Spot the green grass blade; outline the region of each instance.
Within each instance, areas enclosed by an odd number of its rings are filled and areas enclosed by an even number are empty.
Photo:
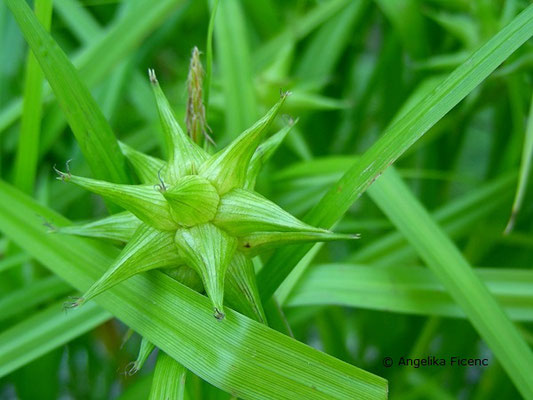
[[[82,42],[89,43],[95,40],[101,33],[101,29],[99,25],[87,9],[83,7],[77,0],[54,0],[54,9],[69,28]]]
[[[156,2],[149,0],[141,0],[132,3],[122,17],[105,30],[100,40],[93,42],[76,57],[76,63],[84,80],[90,84],[95,84],[111,71],[115,65],[140,46],[141,42],[170,14],[180,6],[184,4],[186,0],[160,0]]]
[[[213,33],[216,14],[219,2],[219,0],[214,0],[213,6],[211,10],[211,14],[208,27],[206,45],[206,71],[204,85],[204,102],[206,113],[206,115],[208,110],[209,104],[209,98],[210,94],[212,73],[213,55]]]
[[[103,310],[95,304],[89,304],[78,312],[65,314],[63,310],[63,301],[55,304],[0,333],[0,378],[56,348],[83,334],[108,320],[111,316],[108,312]]]
[[[333,0],[325,2],[321,2],[309,12],[293,21],[279,34],[262,46],[254,55],[254,63],[255,69],[261,69],[271,61],[277,53],[289,43],[295,42],[304,38],[320,26],[338,13],[350,4],[350,0]]]
[[[526,130],[524,143],[523,147],[521,164],[520,168],[519,179],[514,201],[512,207],[511,216],[505,229],[505,233],[507,234],[511,232],[514,226],[517,215],[522,205],[523,199],[526,193],[527,186],[533,158],[533,97],[532,97]]]
[[[421,10],[420,3],[416,0],[398,0],[394,1],[386,0],[376,0],[376,2],[382,10],[385,15],[390,21],[399,37],[402,41],[403,45],[413,58],[418,58],[422,57],[427,53],[429,36],[426,30],[425,23]]]
[[[295,75],[304,82],[308,81],[328,79],[331,76],[344,51],[352,38],[352,32],[354,27],[364,14],[368,7],[368,1],[357,1],[347,5],[344,10],[329,21],[317,32],[302,55]]]
[[[393,169],[389,169],[369,190],[369,194],[381,209],[405,236],[446,289],[450,295],[462,309],[472,324],[494,353],[521,394],[526,398],[533,398],[533,382],[530,369],[533,364],[533,353],[500,306],[454,244],[434,221],[425,209],[412,194],[409,189]]]
[[[458,234],[474,226],[481,218],[489,216],[509,202],[510,198],[510,191],[515,181],[514,176],[505,176],[494,180],[486,185],[481,186],[475,190],[451,201],[433,212],[432,216],[437,223],[442,226],[449,237],[456,238]],[[401,258],[405,257],[406,253],[413,254],[414,250],[407,244],[405,239],[400,232],[392,232],[358,249],[350,259],[351,262],[362,263],[371,263],[375,265],[387,265],[399,262]]]
[[[160,351],[158,355],[151,387],[149,400],[158,400],[163,399],[182,400],[184,399],[185,383],[187,372],[185,368],[171,357],[161,351]]]
[[[322,353],[226,308],[226,317],[223,323],[213,318],[211,304],[207,298],[180,284],[161,272],[154,272],[134,277],[99,296],[98,303],[195,374],[214,385],[241,398],[255,399],[291,397],[313,399],[337,398],[384,399],[387,395],[387,382],[383,379]],[[29,252],[54,273],[81,291],[85,291],[107,268],[119,251],[109,246],[97,245],[89,241],[74,237],[61,237],[47,234],[38,215],[59,226],[68,223],[63,217],[40,205],[5,183],[0,183],[0,228],[5,235]]]
[[[51,276],[31,283],[0,298],[0,322],[28,310],[35,306],[51,300],[55,299],[72,291],[71,287],[55,276]]]
[[[10,268],[14,267],[30,260],[30,258],[27,254],[19,253],[20,254],[15,254],[0,260],[0,273],[5,271],[9,269]]]
[[[36,59],[30,49],[27,59],[24,92],[24,98],[18,146],[15,161],[14,181],[15,185],[28,194],[33,192],[38,158],[39,154],[39,140],[41,127],[43,74]],[[35,1],[35,16],[47,31],[50,30],[52,11],[52,0]]]
[[[125,159],[120,150],[116,139],[107,121],[86,86],[80,79],[77,71],[65,54],[36,18],[26,3],[14,0],[5,0],[40,65],[62,108],[73,132],[87,161],[96,177],[113,182],[128,182],[130,178],[127,173]]]
[[[361,157],[326,194],[307,216],[304,220],[311,225],[329,228],[334,224],[383,171],[468,94],[521,45],[533,35],[533,5],[531,5],[478,50],[425,98],[386,130],[374,145],[369,148]],[[294,248],[280,250],[275,253],[258,275],[259,289],[263,299],[270,297],[289,272],[310,248],[310,246],[299,246]]]
[[[224,0],[219,5],[214,27],[215,33],[215,43],[217,50],[217,57],[220,70],[220,78],[223,83],[225,100],[226,132],[229,137],[233,138],[253,124],[258,114],[252,77],[250,52],[247,40],[248,36],[246,31],[245,20],[241,5],[238,0]]]
[[[127,12],[98,34],[86,47],[73,57],[73,63],[79,71],[79,75],[83,77],[83,82],[90,87],[101,81],[113,68],[120,61],[138,47],[140,42],[171,12],[184,2],[184,0],[162,0],[155,3],[151,0],[141,0],[131,7]],[[0,113],[0,134],[21,115],[22,107],[22,99],[14,99]],[[45,87],[44,96],[45,100],[50,99],[49,90]],[[84,30],[82,35],[88,36],[93,32]],[[134,79],[132,86],[138,88],[138,81]],[[68,14],[69,18],[75,18],[77,14]],[[87,24],[82,24],[77,27],[81,30]],[[77,23],[69,21],[69,25]],[[94,23],[90,29],[95,29]]]
[[[344,264],[324,264],[313,267],[307,271],[293,291],[284,306],[339,305],[400,313],[409,313],[421,315],[466,318],[465,313],[453,300],[430,269],[418,267],[402,267],[398,266],[378,267],[370,265]],[[486,269],[476,268],[475,272],[502,306],[511,319],[518,321],[533,321],[533,272],[528,270],[495,269],[495,268]]]

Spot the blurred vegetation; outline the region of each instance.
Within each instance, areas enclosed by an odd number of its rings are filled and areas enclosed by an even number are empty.
[[[392,399],[514,399],[529,392],[517,389],[518,371],[531,377],[530,353],[513,367],[493,354],[524,341],[533,346],[533,195],[528,177],[533,149],[533,44],[528,35],[521,46],[487,78],[427,131],[408,142],[391,143],[404,153],[394,164],[399,176],[384,176],[353,204],[336,225],[336,231],[362,234],[360,241],[317,244],[275,292],[296,339],[388,380]],[[259,118],[279,97],[280,89],[292,91],[273,132],[298,117],[298,121],[259,178],[257,190],[299,218],[304,218],[330,189],[412,105],[432,93],[448,75],[527,7],[529,1],[352,0],[220,0],[214,25],[212,78],[206,119],[219,149]],[[194,45],[200,49],[205,68],[211,2],[190,0],[126,1],[53,0],[53,13],[44,6],[36,14],[44,24],[51,17],[50,33],[73,62],[119,140],[152,155],[163,157],[163,140],[146,72],[153,67],[179,119],[185,127],[189,59]],[[76,292],[7,236],[0,237],[0,353],[17,344],[8,331],[19,328],[33,345],[3,359],[19,363],[0,378],[0,399],[144,399],[150,390],[155,361],[154,353],[134,377],[125,373],[127,364],[136,358],[141,338],[136,334],[122,346],[128,327],[92,304],[68,314],[80,313],[76,324],[59,321],[56,330],[40,336],[61,312],[61,303]],[[82,190],[58,181],[52,167],[71,159],[70,167],[78,175],[91,176],[91,168],[48,85],[42,88],[42,119],[40,113],[42,75],[8,7],[0,1],[0,178],[73,221],[87,221],[107,214],[106,203]],[[500,336],[499,350],[487,344],[482,326],[499,320],[500,316],[480,316],[465,309],[458,297],[481,293],[476,282],[484,282],[514,324],[493,327]],[[383,357],[431,357],[489,358],[489,367],[384,367]],[[186,385],[188,399],[227,399],[231,396],[189,372]],[[474,267],[475,274],[455,275],[451,261]],[[474,298],[471,306],[487,307],[483,297]],[[434,220],[442,230],[425,229]],[[425,208],[433,218],[425,226]]]

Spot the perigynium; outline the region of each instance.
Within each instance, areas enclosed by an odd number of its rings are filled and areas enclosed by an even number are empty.
[[[156,78],[154,71],[150,69],[149,76],[155,97],[165,138],[168,162],[143,154],[124,144],[120,146],[142,183],[137,185],[118,184],[72,175],[68,169],[64,172],[57,171],[61,180],[75,184],[99,195],[127,210],[86,225],[60,228],[58,232],[106,238],[128,242],[121,253],[104,275],[91,286],[85,294],[69,305],[75,307],[130,277],[147,270],[162,268],[177,280],[199,291],[203,288],[213,303],[215,317],[220,320],[225,318],[223,303],[250,317],[262,322],[267,322],[258,294],[252,257],[267,249],[297,242],[314,242],[356,238],[356,235],[338,234],[306,224],[285,211],[271,201],[254,191],[255,181],[261,167],[274,151],[291,128],[291,124],[263,142],[268,129],[288,96],[288,92],[282,93],[278,102],[260,119],[225,148],[211,155],[191,139],[181,128]]]

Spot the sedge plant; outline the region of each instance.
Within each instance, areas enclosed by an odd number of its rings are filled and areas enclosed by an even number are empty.
[[[531,149],[531,43],[533,8],[525,0],[464,2],[335,0],[319,2],[141,0],[93,7],[76,0],[54,0],[52,23],[50,0],[34,0],[35,14],[23,0],[1,0],[0,5],[0,39],[8,56],[0,72],[0,175],[0,248],[0,397],[14,395],[23,399],[60,397],[138,399],[227,398],[379,399],[390,398],[533,398],[531,336],[532,308],[530,167]],[[482,369],[446,367],[411,369],[397,364],[400,357],[421,359],[453,355],[489,359]],[[198,49],[194,49],[189,68],[179,59],[204,38],[209,11],[205,78]],[[11,40],[15,25],[13,17],[37,62],[20,63],[22,40]],[[363,232],[364,242],[317,243],[356,237],[330,232]],[[135,362],[133,339],[118,350],[123,332],[127,341],[135,331],[142,339]],[[60,172],[58,182],[50,166],[70,158],[75,161]],[[20,79],[10,79],[27,67],[23,93],[19,98]],[[66,296],[82,293],[66,305],[78,309],[61,312]],[[282,123],[282,112],[298,116],[299,122]],[[105,207],[88,192],[103,198],[110,215],[100,220]],[[179,91],[189,95],[178,107]],[[74,136],[65,138],[67,122]],[[506,236],[501,235],[511,214]]]
[[[281,92],[279,101],[260,119],[225,148],[211,155],[197,143],[204,138],[207,143],[214,143],[206,131],[205,114],[201,96],[201,69],[198,50],[194,48],[189,75],[189,94],[187,118],[188,136],[181,128],[158,82],[154,70],[149,70],[149,77],[154,93],[165,138],[168,162],[141,153],[122,143],[121,150],[132,165],[141,183],[137,185],[118,184],[73,175],[68,168],[66,172],[57,171],[61,180],[74,184],[99,195],[121,207],[126,211],[83,226],[64,228],[59,232],[91,235],[97,227],[102,238],[126,240],[127,245],[105,274],[81,297],[68,304],[69,308],[76,307],[115,285],[134,275],[151,269],[164,268],[177,280],[196,289],[203,288],[211,300],[216,319],[224,320],[224,300],[226,291],[226,302],[243,313],[262,322],[266,320],[258,293],[252,257],[266,250],[293,243],[356,239],[357,235],[339,234],[304,223],[253,190],[261,166],[287,133],[291,124],[264,142],[268,129],[290,93]]]

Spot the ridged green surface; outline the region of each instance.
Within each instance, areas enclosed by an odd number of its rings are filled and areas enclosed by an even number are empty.
[[[385,399],[387,395],[387,382],[381,378],[336,359],[232,311],[226,307],[226,317],[222,322],[214,318],[209,300],[158,271],[142,276],[136,276],[100,295],[96,302],[193,372],[214,385],[243,399],[285,398],[336,399],[358,398],[365,399]],[[95,245],[80,238],[47,235],[36,213],[59,225],[65,222],[64,218],[39,205],[5,183],[0,183],[0,215],[2,232],[44,264],[54,273],[81,291],[86,290],[105,270],[116,255],[116,250]],[[6,347],[10,342],[3,342]]]

